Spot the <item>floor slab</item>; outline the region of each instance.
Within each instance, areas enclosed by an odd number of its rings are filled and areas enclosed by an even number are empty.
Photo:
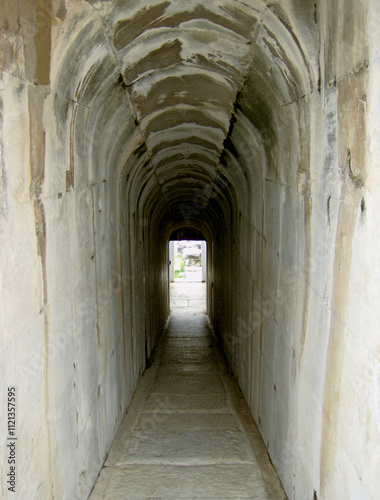
[[[132,500],[155,499],[175,500],[220,499],[227,500],[232,499],[277,500],[282,497],[271,496],[266,490],[259,470],[249,465],[209,466],[189,466],[185,467],[168,465],[164,468],[157,466],[132,465],[125,467],[103,469],[98,481],[97,489],[92,493],[91,500],[116,500],[125,499]]]
[[[248,408],[225,362],[208,318],[201,309],[177,307],[172,302],[171,317],[166,330],[157,345],[149,367],[139,382],[138,387],[91,494],[89,500],[112,499],[144,500],[153,499],[169,500],[188,499],[227,500],[231,499],[285,500],[286,496],[270,461]],[[186,286],[182,283],[173,293],[177,300],[186,300]],[[205,296],[205,284],[191,283],[191,300],[195,302],[197,285]]]

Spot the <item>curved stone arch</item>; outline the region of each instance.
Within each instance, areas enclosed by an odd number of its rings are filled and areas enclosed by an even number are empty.
[[[123,48],[116,52],[112,44],[114,20],[108,7],[90,13],[73,37],[63,57],[56,61],[53,85],[60,117],[70,116],[65,109],[76,109],[72,123],[74,149],[82,151],[81,158],[74,158],[74,168],[80,166],[83,186],[116,196],[117,222],[120,226],[118,264],[124,285],[123,306],[123,329],[137,358],[131,358],[135,378],[142,371],[168,311],[163,301],[157,310],[156,296],[165,296],[164,274],[168,264],[164,251],[171,231],[184,226],[196,228],[207,234],[212,267],[209,278],[213,299],[209,312],[215,327],[228,349],[228,334],[233,330],[235,317],[246,313],[237,296],[225,292],[224,279],[231,291],[237,281],[239,256],[248,254],[249,238],[243,243],[242,233],[252,220],[252,207],[257,201],[252,192],[253,178],[260,174],[261,180],[286,177],[290,171],[297,178],[298,161],[283,162],[284,144],[292,149],[291,161],[298,158],[297,142],[302,132],[297,121],[297,102],[304,100],[305,121],[308,117],[306,97],[315,88],[305,56],[294,35],[268,6],[252,1],[253,7],[242,6],[256,16],[247,38],[241,37],[241,52],[232,58],[230,49],[224,59],[223,46],[211,46],[209,57],[201,50],[188,60],[173,60],[169,67],[149,69],[148,51],[153,51],[152,62],[161,52],[155,52],[154,43],[166,30],[161,26],[149,34],[149,47],[128,73],[127,51]],[[178,31],[164,36],[160,47],[169,48],[179,57]],[[194,205],[194,189],[207,204],[197,203],[186,221],[180,204]],[[294,140],[284,143],[284,125],[291,129]],[[182,36],[194,36],[196,19]],[[73,66],[73,56],[82,55],[70,76],[67,68]],[[162,250],[153,258],[151,250],[158,240]],[[91,44],[91,57],[83,59],[87,42]],[[97,238],[105,234],[104,221],[100,221]],[[213,33],[225,33],[226,27],[216,29],[207,21]],[[174,172],[183,177],[183,184],[174,182]],[[228,355],[237,358],[237,344]],[[108,182],[119,183],[116,189],[107,188]],[[249,304],[252,298],[250,290],[243,302]],[[226,6],[228,2],[221,1],[213,4]],[[240,159],[234,156],[237,150],[241,151]],[[232,47],[239,38],[234,35]],[[247,276],[239,278],[244,285]],[[202,192],[208,187],[212,192]],[[135,4],[138,11],[141,2]]]
[[[273,11],[271,7],[265,7],[264,9],[262,4],[256,3],[252,11],[256,14],[260,26],[258,30],[259,33],[255,33],[255,43],[261,46],[261,50],[263,53],[263,46],[268,52],[269,43],[268,41],[271,31],[265,27],[276,24],[276,35],[282,29],[283,34],[281,39],[288,48],[287,53],[289,52],[289,47],[292,45],[290,52],[294,55],[294,62],[293,66],[299,74],[304,74],[303,80],[310,80],[310,76],[306,64],[303,65],[304,67],[303,71],[300,70],[300,62],[305,61],[305,57],[300,48],[298,41],[293,32],[289,31],[289,26],[285,24],[283,19],[279,19]],[[91,58],[87,58],[88,71],[82,71],[81,86],[78,83],[71,85],[72,90],[71,94],[80,94],[85,102],[84,97],[89,93],[88,89],[91,88],[90,82],[94,75],[104,63],[97,61],[92,62]],[[75,44],[77,54],[81,52],[80,43],[78,46],[78,39],[82,41],[83,45],[88,45],[90,34],[96,40],[101,40],[104,42],[103,34],[98,31],[103,31],[99,23],[96,28],[96,34],[94,34],[94,23],[89,22],[81,28],[81,32],[75,38],[75,43],[70,44],[70,49],[67,50],[68,58],[72,60],[73,54],[73,50],[71,50]],[[67,82],[63,76],[65,64],[57,73],[61,76],[55,80],[63,83],[67,88]],[[190,16],[193,20],[198,18],[196,14],[197,9],[195,9],[194,15]],[[285,53],[285,50],[281,50],[277,47],[278,54]],[[305,85],[300,87],[298,94],[301,94],[301,90],[305,90]],[[160,22],[165,27],[165,20],[163,17]],[[272,48],[272,52],[274,51],[273,46],[276,45],[277,40],[274,40]],[[162,6],[168,7],[168,3],[162,3]],[[198,15],[203,14],[204,17],[206,10],[204,10]],[[273,54],[268,60],[273,61]],[[103,57],[103,62],[106,58],[104,52]],[[90,46],[95,47],[92,41]],[[106,15],[111,17],[111,12]],[[104,17],[104,11],[100,14]],[[282,60],[278,56],[277,61]],[[152,9],[157,8],[158,3],[155,8],[153,5]],[[97,44],[104,47],[104,44]],[[115,70],[114,77],[117,75]],[[273,86],[273,80],[270,85]],[[210,18],[212,13],[209,12]],[[164,29],[160,26],[160,30]],[[262,36],[259,32],[263,32]],[[212,69],[215,73],[215,68]],[[223,1],[221,5],[223,8]],[[95,50],[92,52],[95,54]]]

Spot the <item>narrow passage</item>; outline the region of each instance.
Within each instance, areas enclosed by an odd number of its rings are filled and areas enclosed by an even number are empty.
[[[141,379],[134,397],[117,435],[89,500],[202,499],[235,499],[278,500],[286,498],[248,409],[219,349],[216,338],[208,318],[204,313],[198,293],[204,293],[205,285],[201,283],[192,283],[185,297],[183,284],[173,284],[171,291],[173,295],[170,321],[154,352],[152,363]]]

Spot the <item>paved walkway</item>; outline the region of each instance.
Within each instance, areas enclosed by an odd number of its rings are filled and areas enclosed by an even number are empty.
[[[196,288],[205,295],[205,285],[176,283],[171,287],[172,311],[170,321],[155,350],[152,363],[141,379],[131,404],[121,426],[89,500],[136,500],[159,499],[165,500],[230,499],[279,500],[286,498],[247,407],[218,347],[214,333],[207,316],[194,306],[203,304],[190,302],[176,302],[184,299],[180,295],[195,294]]]
[[[187,314],[193,316],[202,313],[206,313],[206,283],[198,282],[185,282],[178,281],[171,283],[170,290],[170,297],[171,313],[176,315],[181,314]]]

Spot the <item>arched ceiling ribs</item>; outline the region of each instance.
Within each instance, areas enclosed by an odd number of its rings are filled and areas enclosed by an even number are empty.
[[[149,213],[159,217],[158,224],[175,225],[185,222],[183,206],[194,206],[193,197],[203,200],[187,218],[193,224],[215,224],[219,227],[222,219],[247,202],[250,180],[265,165],[267,156],[281,143],[280,117],[286,112],[284,106],[312,92],[314,77],[291,17],[278,3],[259,0],[216,0],[203,5],[199,1],[133,0],[126,2],[109,0],[105,2],[93,2],[78,20],[74,15],[62,35],[63,53],[53,70],[58,113],[63,116],[74,101],[80,107],[77,136],[83,135],[83,146],[89,141],[91,148],[91,168],[115,169],[121,182],[127,182],[128,203],[132,211],[145,204],[150,205]],[[222,207],[225,202],[228,208],[226,213]],[[154,204],[160,209],[156,213],[153,209]],[[71,28],[75,36],[68,37]],[[82,168],[88,168],[84,158]]]

